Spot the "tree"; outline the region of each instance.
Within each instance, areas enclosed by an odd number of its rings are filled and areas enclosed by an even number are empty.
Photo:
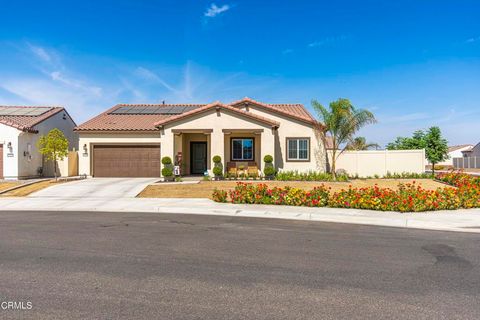
[[[425,142],[425,135],[424,131],[420,130],[418,130],[414,132],[412,137],[397,137],[395,141],[387,144],[386,148],[389,150],[406,150],[419,149],[423,149],[426,147]]]
[[[50,131],[45,136],[41,136],[37,143],[38,148],[40,153],[44,156],[47,161],[53,161],[54,165],[54,169],[55,181],[57,181],[57,160],[63,160],[68,154],[68,149],[69,143],[61,130],[55,128]]]
[[[356,109],[348,99],[341,98],[330,103],[328,109],[315,100],[312,101],[312,105],[321,119],[320,120],[324,125],[322,136],[325,137],[324,133],[330,133],[332,140],[331,168],[330,169],[333,179],[336,179],[336,161],[338,157],[346,148],[340,149],[341,146],[352,141],[353,137],[358,130],[368,124],[377,122],[374,116],[370,111],[362,109]],[[326,144],[324,140],[324,147],[326,148]],[[326,151],[328,159],[328,152]]]
[[[365,137],[355,137],[352,141],[348,143],[346,149],[349,150],[368,150],[372,148],[378,149],[380,146],[376,143],[367,143]]]
[[[425,135],[425,146],[426,144],[425,151],[426,157],[432,165],[432,171],[435,175],[435,164],[436,164],[445,160],[448,159],[448,144],[447,140],[442,137],[440,128],[435,126],[430,128]]]

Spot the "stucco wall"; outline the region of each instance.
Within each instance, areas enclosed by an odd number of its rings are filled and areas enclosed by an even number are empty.
[[[397,150],[367,151],[344,151],[338,158],[336,164],[336,169],[345,169],[349,175],[354,175],[358,174],[361,177],[373,176],[376,175],[383,176],[387,174],[387,172],[394,173],[402,173],[406,172],[411,173],[421,173],[425,172],[425,153],[423,149],[421,150]],[[331,151],[330,154],[329,159],[331,159]]]
[[[325,171],[326,167],[326,159],[322,141],[312,125],[304,122],[293,119],[251,104],[248,107],[248,111],[279,122],[280,126],[277,131],[277,135],[275,139],[275,162],[277,169],[282,170],[315,171]],[[310,161],[306,162],[301,162],[287,161],[286,146],[286,137],[299,137],[310,137]]]
[[[200,114],[166,125],[161,131],[162,157],[167,156],[174,157],[176,151],[174,147],[175,143],[173,129],[178,130],[189,130],[210,129],[214,130],[206,136],[209,143],[209,158],[207,162],[207,166],[211,175],[211,158],[215,155],[221,156],[224,167],[229,159],[229,156],[225,147],[226,138],[231,136],[226,134],[221,130],[226,129],[232,130],[232,134],[239,134],[234,130],[264,129],[257,137],[262,147],[257,156],[261,160],[265,154],[275,154],[275,134],[270,125],[258,121],[253,119],[243,117],[226,110],[217,111],[213,109]],[[239,135],[245,136],[249,132],[243,132]]]
[[[146,132],[142,133],[79,133],[79,174],[84,175],[91,176],[91,158],[93,149],[93,145],[98,144],[160,144],[160,136],[159,132]],[[84,145],[86,145],[87,153],[84,152]]]
[[[12,127],[0,124],[0,144],[3,144],[3,175],[5,179],[16,179],[18,176],[19,146],[18,138],[21,132],[21,131]],[[8,143],[11,143],[11,149],[8,148]]]
[[[19,149],[18,176],[21,178],[33,177],[38,175],[38,168],[43,167],[43,175],[47,177],[54,175],[54,167],[52,161],[44,161],[42,155],[38,152],[37,143],[41,136],[48,134],[49,131],[55,128],[61,130],[69,142],[69,150],[78,149],[78,135],[73,131],[75,124],[70,117],[63,111],[52,116],[34,127],[39,133],[35,133],[21,132],[19,138]],[[27,152],[30,148],[30,153]],[[63,118],[65,113],[65,120]]]

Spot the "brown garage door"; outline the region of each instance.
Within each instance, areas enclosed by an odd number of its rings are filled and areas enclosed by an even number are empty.
[[[143,146],[133,145],[95,145],[93,149],[93,176],[98,177],[160,177],[160,145],[154,145]]]
[[[0,179],[3,179],[4,175],[3,177],[3,146],[4,145],[0,144]]]

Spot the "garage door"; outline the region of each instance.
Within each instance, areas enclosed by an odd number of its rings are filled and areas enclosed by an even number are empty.
[[[0,144],[0,179],[3,179],[4,175],[3,177],[3,145]]]
[[[160,177],[160,145],[154,145],[143,146],[133,145],[95,145],[93,149],[93,176],[98,177]]]

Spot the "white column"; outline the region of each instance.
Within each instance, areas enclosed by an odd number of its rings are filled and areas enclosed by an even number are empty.
[[[160,147],[161,158],[167,156],[171,158],[173,163],[175,161],[174,148],[175,141],[174,140],[174,135],[171,130],[172,129],[162,129],[161,134],[161,149]],[[161,164],[161,169],[159,170],[163,169],[163,164]],[[160,175],[161,177],[161,173],[160,171]]]
[[[258,165],[260,170],[263,171],[264,164],[263,160],[266,154],[267,155],[271,155],[273,158],[273,164],[275,168],[277,168],[276,164],[275,153],[275,140],[274,129],[266,129],[261,133],[260,154],[260,159],[258,159],[257,164]]]
[[[225,170],[225,167],[226,161],[224,153],[224,134],[221,129],[214,129],[210,136],[209,142],[210,144],[210,158],[208,162],[211,163],[211,167],[209,169],[209,173],[212,177],[213,176],[213,172],[212,171],[213,167],[213,163],[212,158],[217,155],[221,157],[223,166]]]

